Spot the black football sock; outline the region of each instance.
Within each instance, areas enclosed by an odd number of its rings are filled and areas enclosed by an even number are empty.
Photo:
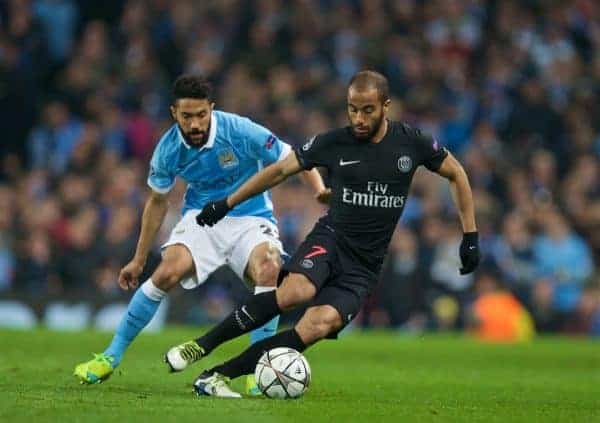
[[[269,321],[274,317],[281,313],[276,300],[276,291],[275,290],[251,296],[247,302],[237,308],[219,324],[204,335],[196,339],[197,344],[203,348],[206,354],[209,354],[214,348],[227,341],[260,327]]]
[[[252,345],[242,353],[236,357],[224,363],[209,370],[207,373],[217,372],[232,379],[246,374],[250,374],[254,372],[257,363],[260,358],[265,352],[278,347],[287,347],[292,348],[302,353],[307,347],[298,334],[295,329],[291,329],[267,338]]]

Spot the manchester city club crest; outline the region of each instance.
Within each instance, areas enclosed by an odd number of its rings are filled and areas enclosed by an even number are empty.
[[[410,157],[408,156],[403,156],[398,159],[398,169],[402,172],[406,173],[410,171],[412,167],[412,161]]]
[[[239,160],[231,148],[227,148],[222,150],[218,152],[218,158],[219,164],[222,169],[228,169],[236,166],[239,164]]]

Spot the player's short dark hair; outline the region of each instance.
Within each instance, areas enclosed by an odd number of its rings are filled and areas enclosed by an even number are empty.
[[[211,102],[213,101],[212,94],[212,86],[208,80],[202,76],[198,75],[185,74],[178,77],[175,81],[172,88],[173,103],[180,99],[186,98],[201,99],[205,99]]]
[[[378,72],[370,70],[364,70],[355,74],[350,81],[349,86],[361,91],[367,90],[373,88],[377,90],[380,100],[385,103],[389,98],[389,84],[387,79],[385,76]]]

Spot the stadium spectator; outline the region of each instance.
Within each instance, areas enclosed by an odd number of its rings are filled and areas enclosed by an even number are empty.
[[[468,324],[471,334],[482,341],[495,342],[519,342],[531,340],[535,333],[533,321],[529,313],[509,291],[503,289],[495,272],[482,271],[476,279],[475,286],[476,298],[469,309]]]
[[[495,244],[490,252],[494,259],[494,263],[500,270],[503,281],[509,285],[513,290],[526,297],[535,277],[535,267],[534,260],[533,241],[531,231],[524,217],[520,214],[515,212],[506,216],[503,222],[502,232]]]
[[[15,212],[14,201],[14,193],[10,188],[0,185],[0,208],[2,212],[0,215],[0,292],[10,290],[12,286],[16,270],[16,262],[14,243],[14,235],[12,232],[12,224],[14,220],[13,216]]]
[[[45,105],[43,115],[43,123],[32,130],[28,143],[30,155],[29,161],[33,168],[47,168],[55,174],[62,174],[66,169],[72,154],[80,139],[83,129],[83,125],[79,118],[71,114],[66,104],[58,100],[49,102]]]
[[[48,52],[53,62],[61,63],[67,59],[71,52],[75,37],[78,21],[78,11],[77,4],[71,0],[35,0],[33,3],[33,10],[36,16],[40,21],[44,29]],[[22,3],[30,3],[28,1]]]
[[[564,217],[556,210],[551,207],[539,212],[538,222],[541,227],[541,232],[533,242],[533,249],[536,280],[533,287],[531,300],[535,317],[540,328],[546,330],[557,330],[561,329],[565,320],[571,318],[580,301],[583,287],[587,279],[591,276],[594,269],[590,251],[586,243],[572,231]]]
[[[425,330],[427,323],[428,306],[426,302],[426,295],[431,283],[428,277],[428,270],[419,254],[418,243],[416,235],[411,229],[402,227],[397,230],[392,239],[389,254],[383,268],[380,283],[376,289],[375,300],[369,303],[370,308],[366,314],[363,323],[369,326],[390,326],[396,328],[402,327],[414,331]]]

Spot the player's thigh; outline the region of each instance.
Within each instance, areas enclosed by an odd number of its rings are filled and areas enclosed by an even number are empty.
[[[305,275],[300,273],[289,273],[284,277],[282,282],[276,292],[278,306],[283,310],[289,310],[295,307],[306,303],[314,298],[317,292],[317,288],[313,282]]]
[[[254,247],[250,254],[245,272],[246,279],[250,281],[256,286],[276,287],[278,275],[281,268],[281,256],[280,251],[271,241],[264,241]]]
[[[178,282],[186,289],[191,289],[201,284],[218,268],[225,264],[225,255],[217,247],[215,240],[215,228],[198,226],[195,220],[196,210],[189,210],[173,229],[168,240],[162,247],[163,259],[159,267],[161,271],[158,276],[162,279],[166,279],[165,284],[172,285]],[[168,251],[173,247],[178,247],[172,251]]]
[[[311,283],[315,291],[312,292],[317,292],[331,280],[335,278],[340,272],[340,264],[338,260],[338,256],[335,235],[323,225],[317,224],[307,237],[296,250],[290,259],[283,265],[280,274],[280,281],[284,277],[289,274],[293,280],[301,280],[307,282],[302,285],[308,287]]]
[[[194,274],[195,270],[195,264],[191,253],[185,245],[181,244],[172,244],[163,249],[162,254],[162,260],[152,276],[153,283],[159,288],[165,290],[169,290],[182,279]]]
[[[243,280],[251,285],[264,286],[276,286],[278,272],[281,266],[281,261],[280,257],[283,250],[281,243],[278,238],[278,229],[273,223],[266,219],[254,217],[230,218],[231,225],[239,235],[234,235],[231,240],[233,244],[228,258],[228,262],[233,271]]]
[[[308,308],[295,327],[297,332],[305,344],[309,345],[334,333],[336,333],[343,327],[344,323],[339,311],[334,306],[325,304],[325,305],[312,306]]]

